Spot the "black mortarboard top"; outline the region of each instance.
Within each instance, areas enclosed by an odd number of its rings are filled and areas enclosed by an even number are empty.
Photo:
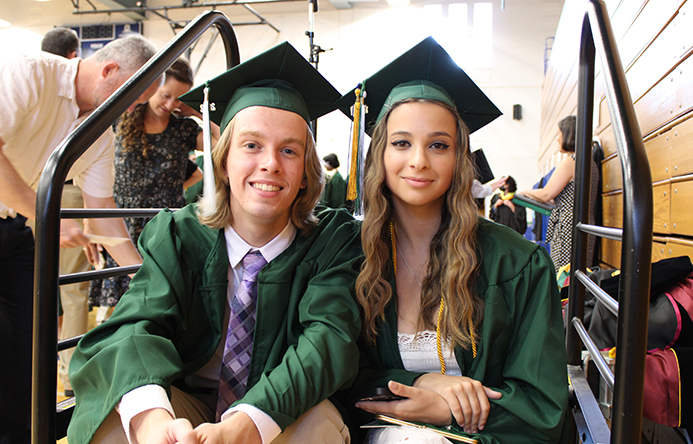
[[[336,109],[334,103],[340,96],[339,92],[309,63],[286,41],[267,51],[232,68],[217,77],[181,96],[182,101],[197,110],[203,101],[203,88],[209,86],[209,101],[214,104],[214,110],[210,110],[210,119],[219,125],[222,131],[237,112],[251,106],[264,106],[292,111],[298,114],[308,122]]]
[[[502,114],[498,109],[447,53],[432,37],[428,37],[363,82],[363,87],[366,93],[365,104],[368,108],[365,127],[366,133],[371,135],[376,123],[384,114],[389,106],[404,98],[417,98],[438,100],[451,105],[456,108],[464,121],[472,132],[486,125]],[[350,109],[355,101],[355,89],[340,98],[336,105],[348,116],[352,116]]]

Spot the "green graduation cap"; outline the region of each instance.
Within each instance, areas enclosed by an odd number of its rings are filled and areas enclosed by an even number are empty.
[[[215,194],[215,180],[212,165],[209,119],[218,124],[222,133],[230,121],[240,111],[251,106],[260,106],[274,108],[293,112],[301,116],[307,123],[335,109],[335,102],[340,96],[339,92],[286,41],[267,51],[232,68],[203,85],[192,90],[180,97],[180,100],[195,109],[205,102],[206,94],[210,105],[203,108],[203,127],[205,144],[204,155],[204,193],[202,213],[210,216],[216,207]]]
[[[222,132],[230,120],[242,109],[253,106],[263,106],[285,110],[297,113],[308,122],[330,112],[336,108],[334,103],[340,96],[339,92],[303,57],[287,41],[267,51],[232,68],[203,85],[192,90],[180,97],[181,101],[196,109],[203,103],[205,86],[209,87],[209,101],[214,104],[214,109],[210,111],[210,119],[219,125]]]
[[[365,99],[364,103],[369,108],[365,118],[365,132],[371,136],[376,123],[380,120],[390,106],[402,99],[411,98],[431,99],[448,103],[457,109],[460,115],[472,132],[486,125],[502,114],[499,110],[438,43],[432,37],[428,37],[364,81]],[[351,116],[351,108],[356,101],[356,88],[338,100],[337,105],[347,116]]]

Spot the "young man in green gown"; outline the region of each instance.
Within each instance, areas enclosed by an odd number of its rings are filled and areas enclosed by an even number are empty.
[[[308,122],[332,110],[339,93],[286,42],[232,69],[208,83],[211,101],[216,105],[211,117],[224,132],[212,156],[216,179],[216,201],[210,214],[199,215],[202,207],[189,206],[177,212],[164,211],[147,225],[138,243],[144,262],[111,318],[80,341],[69,372],[78,402],[67,434],[70,444],[93,442],[184,443],[349,442],[348,431],[337,409],[328,399],[336,390],[348,386],[357,373],[358,355],[356,340],[361,324],[358,306],[348,291],[357,271],[356,262],[360,252],[357,227],[347,212],[329,210],[316,215],[312,212],[322,192],[324,179]],[[203,98],[202,86],[182,98],[187,103],[196,107]],[[251,255],[266,263],[254,277],[246,260]],[[251,327],[248,331],[230,328],[236,322]],[[231,397],[220,396],[230,383],[233,388]],[[239,359],[229,365],[229,354]]]

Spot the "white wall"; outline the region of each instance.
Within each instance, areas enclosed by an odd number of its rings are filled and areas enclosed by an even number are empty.
[[[519,189],[530,187],[537,179],[537,152],[539,141],[540,98],[543,73],[544,40],[554,35],[564,0],[505,0],[505,10],[501,12],[501,0],[492,0],[494,21],[493,50],[493,67],[489,69],[467,69],[468,73],[505,114],[472,136],[472,148],[483,148],[496,176],[511,174],[517,179]],[[325,48],[334,48],[320,56],[319,70],[343,93],[437,29],[423,23],[423,3],[405,7],[389,7],[384,2],[354,3],[353,9],[337,10],[324,0],[320,10],[315,16],[315,43]],[[282,31],[278,33],[267,26],[240,26],[235,28],[243,61],[285,40],[291,42],[304,56],[308,57],[308,40],[304,33],[308,27],[307,5],[301,2],[254,6],[265,18]],[[62,0],[62,10],[49,12],[45,8],[57,8],[56,1],[41,3],[16,0],[12,2],[0,2],[0,17],[32,31],[43,33],[55,25],[89,24],[127,21],[121,14],[105,15],[71,15],[71,9],[64,11],[66,1]],[[347,147],[350,121],[337,111],[319,120],[318,146],[321,156],[333,151],[340,157],[342,174],[346,175]],[[160,48],[173,36],[168,23],[148,12],[143,33]],[[222,45],[218,39],[196,78],[198,83],[225,71]],[[257,20],[240,6],[221,8],[235,23]],[[192,18],[203,9],[169,11],[172,19]],[[197,63],[210,37],[204,36],[192,56],[193,67]],[[512,119],[512,104],[522,104],[523,119],[519,122]],[[30,11],[15,4],[42,5],[43,9]],[[166,0],[149,0],[148,5],[162,4]],[[473,0],[459,0],[471,4]]]

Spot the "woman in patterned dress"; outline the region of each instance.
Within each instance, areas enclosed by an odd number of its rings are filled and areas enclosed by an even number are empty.
[[[523,194],[544,202],[554,201],[555,207],[551,213],[547,229],[547,237],[550,247],[550,255],[557,272],[563,266],[570,263],[571,257],[574,193],[576,122],[576,116],[572,115],[564,118],[557,124],[560,131],[558,141],[561,153],[568,154],[558,165],[546,185],[542,188],[522,191]],[[594,205],[596,200],[597,186],[599,175],[596,163],[592,159],[591,168],[590,224],[594,224]],[[595,236],[589,236],[588,247],[588,261],[587,266],[591,266],[595,244]]]
[[[138,105],[132,113],[123,116],[113,125],[116,132],[115,151],[115,170],[114,199],[118,208],[181,208],[186,205],[183,190],[202,177],[197,167],[190,168],[189,151],[202,149],[202,132],[197,122],[187,116],[200,114],[180,101],[178,97],[189,91],[193,84],[193,73],[187,61],[179,59],[166,71],[164,83],[147,103]],[[93,306],[114,306],[128,288],[130,279],[124,276],[92,281],[90,289],[89,303]],[[131,237],[136,244],[143,227],[151,218],[124,218]],[[104,252],[104,256],[107,268],[117,266],[116,262]],[[212,124],[213,141],[219,138],[218,127]]]

